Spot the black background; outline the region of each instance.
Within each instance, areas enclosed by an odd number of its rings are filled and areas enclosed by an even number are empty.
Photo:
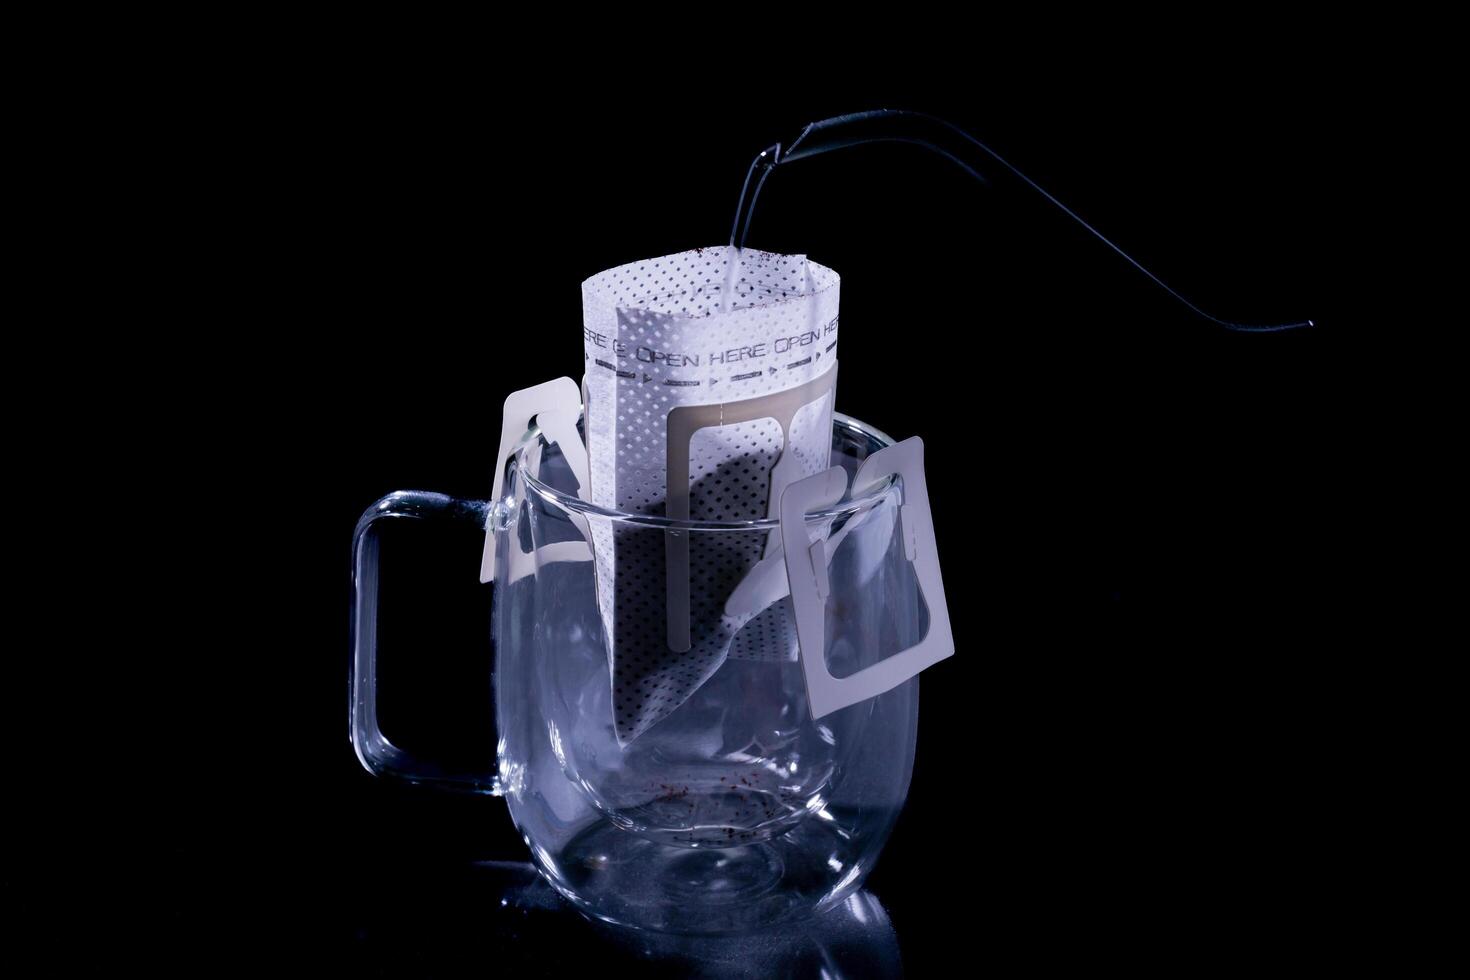
[[[748,244],[808,254],[843,276],[840,409],[900,437],[922,435],[958,653],[924,676],[919,753],[909,802],[868,886],[890,912],[908,973],[937,976],[960,954],[1028,962],[1252,962],[1277,941],[1327,939],[1359,749],[1350,692],[1360,669],[1346,648],[1362,610],[1345,598],[1353,555],[1344,490],[1359,480],[1347,355],[1353,284],[1341,272],[1344,117],[1360,79],[1287,33],[1210,31],[1215,47],[1095,41],[1019,57],[1001,37],[960,49],[907,39],[860,52],[838,45],[806,73],[789,65],[815,53],[794,42],[787,62],[729,67],[614,48],[531,70],[504,68],[473,45],[375,34],[371,46],[332,42],[327,58],[260,61],[221,105],[242,127],[206,151],[234,174],[218,219],[240,233],[190,388],[222,406],[210,438],[221,468],[208,507],[237,543],[236,579],[202,584],[190,610],[200,644],[180,652],[173,691],[221,690],[244,703],[223,712],[211,698],[174,699],[198,738],[170,741],[157,782],[173,803],[158,827],[169,883],[156,911],[167,929],[219,949],[312,948],[383,974],[606,963],[610,948],[567,918],[568,946],[540,949],[493,921],[498,902],[471,862],[525,858],[500,801],[427,792],[375,780],[359,769],[346,738],[350,534],[359,513],[398,487],[487,495],[502,400],[510,391],[579,369],[580,281],[612,265],[724,241],[750,156],[819,117],[874,107],[923,109],[964,126],[1203,308],[1241,323],[1316,319],[1317,328],[1278,335],[1233,335],[1191,314],[1070,222],[997,172],[988,188],[913,146],[871,146],[789,165],[770,178]],[[389,733],[426,749],[475,730],[487,593],[474,583],[478,541],[404,539],[398,557],[442,567],[400,587],[383,668]]]

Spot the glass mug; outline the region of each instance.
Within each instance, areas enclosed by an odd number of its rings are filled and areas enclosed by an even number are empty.
[[[812,669],[798,658],[729,658],[674,711],[624,745],[614,735],[612,666],[599,607],[591,543],[599,532],[629,539],[686,535],[694,557],[766,543],[784,527],[780,519],[739,522],[682,521],[613,511],[582,501],[559,446],[533,422],[504,462],[504,491],[496,501],[469,501],[417,490],[386,495],[363,514],[355,533],[351,738],[361,764],[371,773],[503,796],[541,874],[573,906],[603,921],[682,934],[730,934],[797,919],[837,906],[861,888],[892,828],[909,788],[917,733],[918,677],[910,676],[878,694],[814,717],[808,690]],[[466,534],[494,535],[493,671],[497,772],[449,775],[393,745],[379,729],[376,698],[377,532],[383,522],[403,518],[463,523]],[[917,645],[929,632],[930,616],[903,528],[905,477],[888,476],[801,517],[807,534],[831,547],[823,598],[817,603],[822,665],[833,678],[849,678]],[[861,422],[834,413],[831,464],[853,479],[860,465],[894,440]],[[789,629],[793,602],[785,568],[774,570],[785,597],[752,621],[745,630]]]

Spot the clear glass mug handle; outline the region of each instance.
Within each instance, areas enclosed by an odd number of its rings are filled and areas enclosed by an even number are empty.
[[[473,524],[483,532],[495,512],[488,501],[458,499],[435,492],[406,490],[389,493],[366,510],[356,525],[353,545],[352,656],[349,692],[350,738],[360,763],[373,775],[394,777],[411,783],[437,785],[469,792],[501,795],[497,774],[446,770],[428,760],[419,758],[394,745],[383,733],[378,724],[376,671],[378,595],[378,531],[384,521],[404,518]]]

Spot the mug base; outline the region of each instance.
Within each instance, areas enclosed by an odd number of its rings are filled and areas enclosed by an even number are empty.
[[[600,920],[637,928],[688,935],[719,935],[749,932],[800,919],[838,903],[859,887],[868,870],[860,864],[845,867],[841,856],[850,852],[841,839],[819,820],[808,820],[781,837],[734,846],[706,847],[662,844],[600,821],[583,830],[560,851],[553,866],[544,852],[535,854],[538,869],[559,892],[583,912]]]

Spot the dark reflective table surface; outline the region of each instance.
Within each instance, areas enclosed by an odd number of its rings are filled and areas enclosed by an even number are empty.
[[[403,869],[396,896],[384,896],[376,914],[358,919],[349,940],[352,961],[368,973],[402,974],[481,965],[486,973],[514,976],[770,977],[885,978],[903,975],[897,934],[882,903],[868,891],[856,893],[840,906],[797,927],[730,938],[682,937],[624,929],[585,918],[560,899],[527,862],[477,861],[454,867]]]

